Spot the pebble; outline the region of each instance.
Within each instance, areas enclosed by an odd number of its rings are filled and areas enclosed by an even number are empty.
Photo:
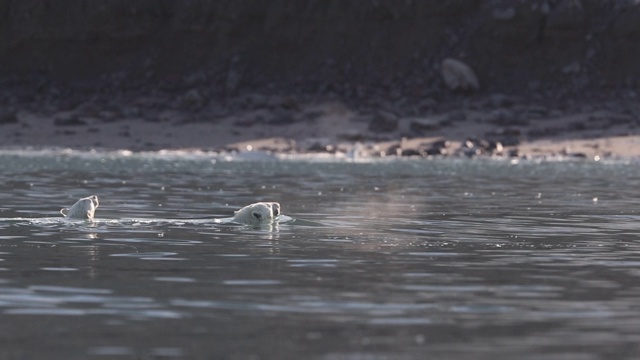
[[[2,111],[4,112],[0,112],[0,125],[4,124],[8,124],[17,123],[18,121],[17,113],[14,111]]]
[[[368,128],[370,131],[378,133],[388,132],[392,132],[398,129],[399,121],[397,116],[387,111],[378,111],[373,117],[369,123]]]
[[[493,124],[505,126],[522,125],[528,125],[528,121],[525,119],[520,119],[513,110],[505,109],[498,109],[493,111],[492,111],[487,119],[488,122]]]
[[[400,155],[405,157],[410,156],[422,156],[421,152],[415,149],[403,149]]]
[[[200,107],[204,104],[204,99],[200,92],[196,89],[191,89],[184,94],[181,99],[181,105],[186,108],[195,108]]]
[[[87,121],[80,119],[77,115],[73,114],[69,114],[71,115],[59,115],[55,118],[54,119],[54,125],[59,126],[80,126],[87,125]]]
[[[264,95],[257,93],[253,93],[247,95],[244,100],[249,107],[258,108],[262,108],[267,106],[268,104],[269,99]]]
[[[516,11],[514,7],[510,7],[506,8],[497,8],[493,9],[492,14],[493,19],[500,21],[507,21],[511,20],[515,17],[516,13]]]
[[[296,122],[296,118],[293,112],[288,110],[280,109],[269,113],[270,117],[266,119],[265,123],[273,125],[288,125],[292,124]]]
[[[365,134],[364,134],[360,131],[356,129],[351,129],[353,130],[348,130],[338,135],[339,138],[346,141],[355,142],[360,142],[365,140]]]
[[[227,74],[225,81],[225,88],[227,92],[232,94],[236,92],[238,90],[241,80],[241,74],[236,71],[232,69]]]
[[[388,156],[394,156],[401,155],[403,150],[400,144],[394,144],[388,147],[385,153]]]
[[[448,152],[447,148],[449,147],[450,143],[449,141],[445,140],[439,140],[427,145],[424,151],[427,155],[446,155]]]
[[[118,115],[116,112],[106,110],[104,111],[99,111],[97,115],[102,121],[109,122],[115,121],[117,119]]]
[[[428,132],[435,131],[441,128],[441,124],[436,121],[428,119],[415,119],[410,122],[409,128],[412,133],[421,134]]]
[[[498,108],[504,108],[513,106],[514,102],[512,98],[506,95],[499,93],[494,93],[489,96],[489,99],[491,106]]]
[[[438,103],[435,99],[431,98],[427,98],[422,100],[417,104],[417,108],[419,112],[426,112],[435,110],[438,104]]]

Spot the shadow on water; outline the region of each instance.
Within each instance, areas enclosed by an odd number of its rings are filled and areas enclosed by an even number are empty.
[[[0,329],[7,344],[0,353],[25,358],[43,357],[76,358],[115,356],[162,357],[228,357],[346,359],[418,359],[427,354],[437,357],[468,359],[569,359],[636,358],[640,341],[639,282],[638,200],[633,196],[640,182],[637,163],[510,163],[489,161],[425,161],[354,163],[277,161],[265,162],[212,161],[209,157],[178,158],[98,156],[55,160],[23,155],[21,169],[10,166],[12,160],[1,156],[0,189],[0,311],[4,319]],[[243,205],[258,201],[279,201],[290,219],[270,227],[254,228],[213,222],[213,218],[226,218]],[[93,192],[102,197],[95,222],[69,222],[55,217],[59,208]]]

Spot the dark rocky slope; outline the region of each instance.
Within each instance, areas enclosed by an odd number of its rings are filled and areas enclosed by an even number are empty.
[[[483,91],[520,93],[553,91],[568,96],[600,92],[605,89],[636,88],[640,74],[640,8],[634,0],[492,0],[408,1],[386,0],[369,1],[341,0],[252,0],[188,1],[154,0],[121,1],[73,0],[58,2],[35,0],[5,0],[0,6],[0,82],[26,79],[70,81],[126,79],[126,83],[157,81],[178,83],[185,80],[206,82],[230,92],[245,88],[277,86],[310,91],[358,92],[359,86],[380,88],[395,96],[432,96],[443,89],[438,67],[444,57],[460,58],[477,72]]]

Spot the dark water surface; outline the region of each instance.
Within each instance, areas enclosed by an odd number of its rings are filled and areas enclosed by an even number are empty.
[[[462,161],[458,160],[355,163],[304,161],[230,161],[205,155],[0,152],[0,359],[145,359],[168,358],[221,359],[640,359],[640,264],[639,163]],[[280,201],[284,213],[296,220],[258,229],[214,223],[208,219],[231,216],[233,210],[257,201]],[[93,193],[101,199],[95,223],[62,221],[59,209]]]

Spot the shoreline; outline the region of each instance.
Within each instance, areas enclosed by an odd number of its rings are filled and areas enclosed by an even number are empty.
[[[43,147],[143,151],[170,149],[198,149],[225,152],[259,148],[274,153],[356,153],[371,157],[497,156],[520,158],[564,156],[578,158],[640,158],[640,69],[634,60],[640,52],[640,10],[634,2],[607,1],[435,2],[379,2],[348,4],[338,1],[296,3],[250,1],[232,5],[222,2],[170,2],[162,6],[150,1],[128,6],[90,2],[70,10],[59,5],[43,6],[38,0],[12,2],[0,10],[6,20],[4,36],[0,36],[0,83],[0,147]]]
[[[179,96],[168,94],[151,96],[138,93],[102,98],[92,95],[76,98],[71,106],[60,100],[53,101],[39,100],[32,103],[18,103],[0,115],[0,148],[66,148],[78,150],[126,150],[134,152],[171,150],[201,151],[232,153],[260,150],[272,154],[321,154],[378,158],[383,157],[481,157],[528,158],[625,159],[640,158],[640,105],[632,100],[606,100],[563,103],[530,100],[498,94],[468,96],[460,93],[449,100],[406,101],[400,104],[382,99],[371,99],[365,104],[334,96],[294,96],[257,93],[245,93],[220,100],[213,97],[205,99],[194,90]]]

